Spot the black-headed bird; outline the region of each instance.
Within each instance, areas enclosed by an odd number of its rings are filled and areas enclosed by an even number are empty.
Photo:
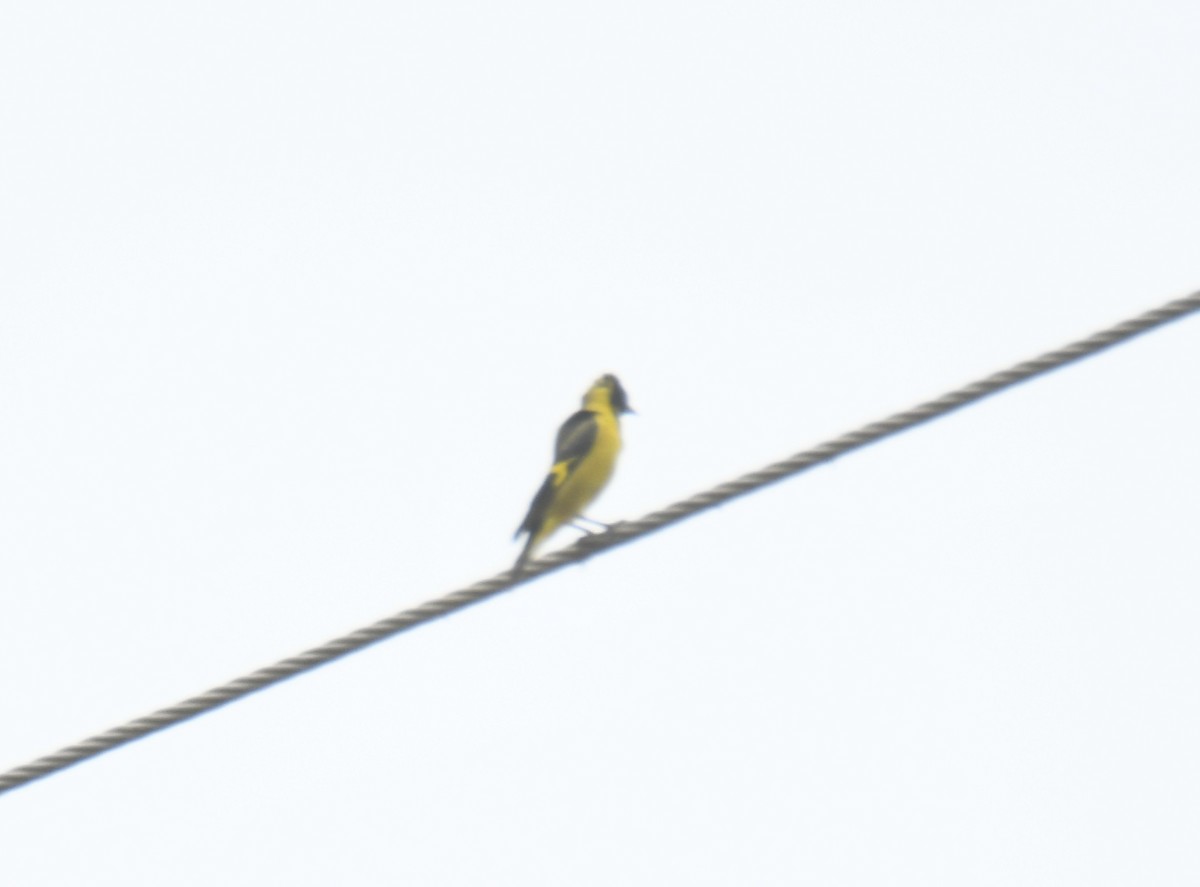
[[[597,380],[584,395],[581,408],[563,423],[556,437],[554,462],[514,538],[526,532],[529,536],[513,570],[519,573],[538,546],[560,527],[576,520],[606,486],[612,474],[621,445],[619,415],[631,412],[625,391],[615,376],[607,374]]]

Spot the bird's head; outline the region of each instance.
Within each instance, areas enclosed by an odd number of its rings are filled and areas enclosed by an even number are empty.
[[[584,397],[584,405],[588,406],[588,401],[597,396],[605,397],[613,410],[618,415],[635,412],[629,405],[626,393],[616,376],[611,374],[605,374],[596,381]]]

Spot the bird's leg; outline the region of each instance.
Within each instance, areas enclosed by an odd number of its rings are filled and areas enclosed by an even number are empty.
[[[579,515],[571,522],[571,526],[589,535],[594,534],[594,531],[580,524],[579,521],[585,521],[596,526],[603,528],[603,532],[612,529],[611,525],[589,518],[583,515]]]

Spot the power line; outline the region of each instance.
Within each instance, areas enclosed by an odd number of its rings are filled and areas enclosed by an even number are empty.
[[[994,374],[908,410],[890,416],[774,464],[681,501],[637,520],[619,523],[606,532],[583,537],[573,545],[531,562],[519,577],[508,571],[395,615],[170,706],[0,774],[0,794],[216,708],[419,625],[477,603],[537,577],[661,529],[696,514],[923,423],[1200,310],[1200,291],[1125,321],[1086,338]]]

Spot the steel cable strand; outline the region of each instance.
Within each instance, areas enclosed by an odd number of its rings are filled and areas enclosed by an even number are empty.
[[[687,518],[945,414],[1200,310],[1200,292],[1171,302],[1071,344],[996,373],[913,408],[872,423],[820,445],[679,502],[637,520],[620,522],[605,532],[586,536],[573,545],[531,562],[519,576],[509,571],[404,611],[188,699],[89,738],[0,775],[0,794],[12,789],[221,706],[417,626],[460,610],[545,574],[646,535]]]

